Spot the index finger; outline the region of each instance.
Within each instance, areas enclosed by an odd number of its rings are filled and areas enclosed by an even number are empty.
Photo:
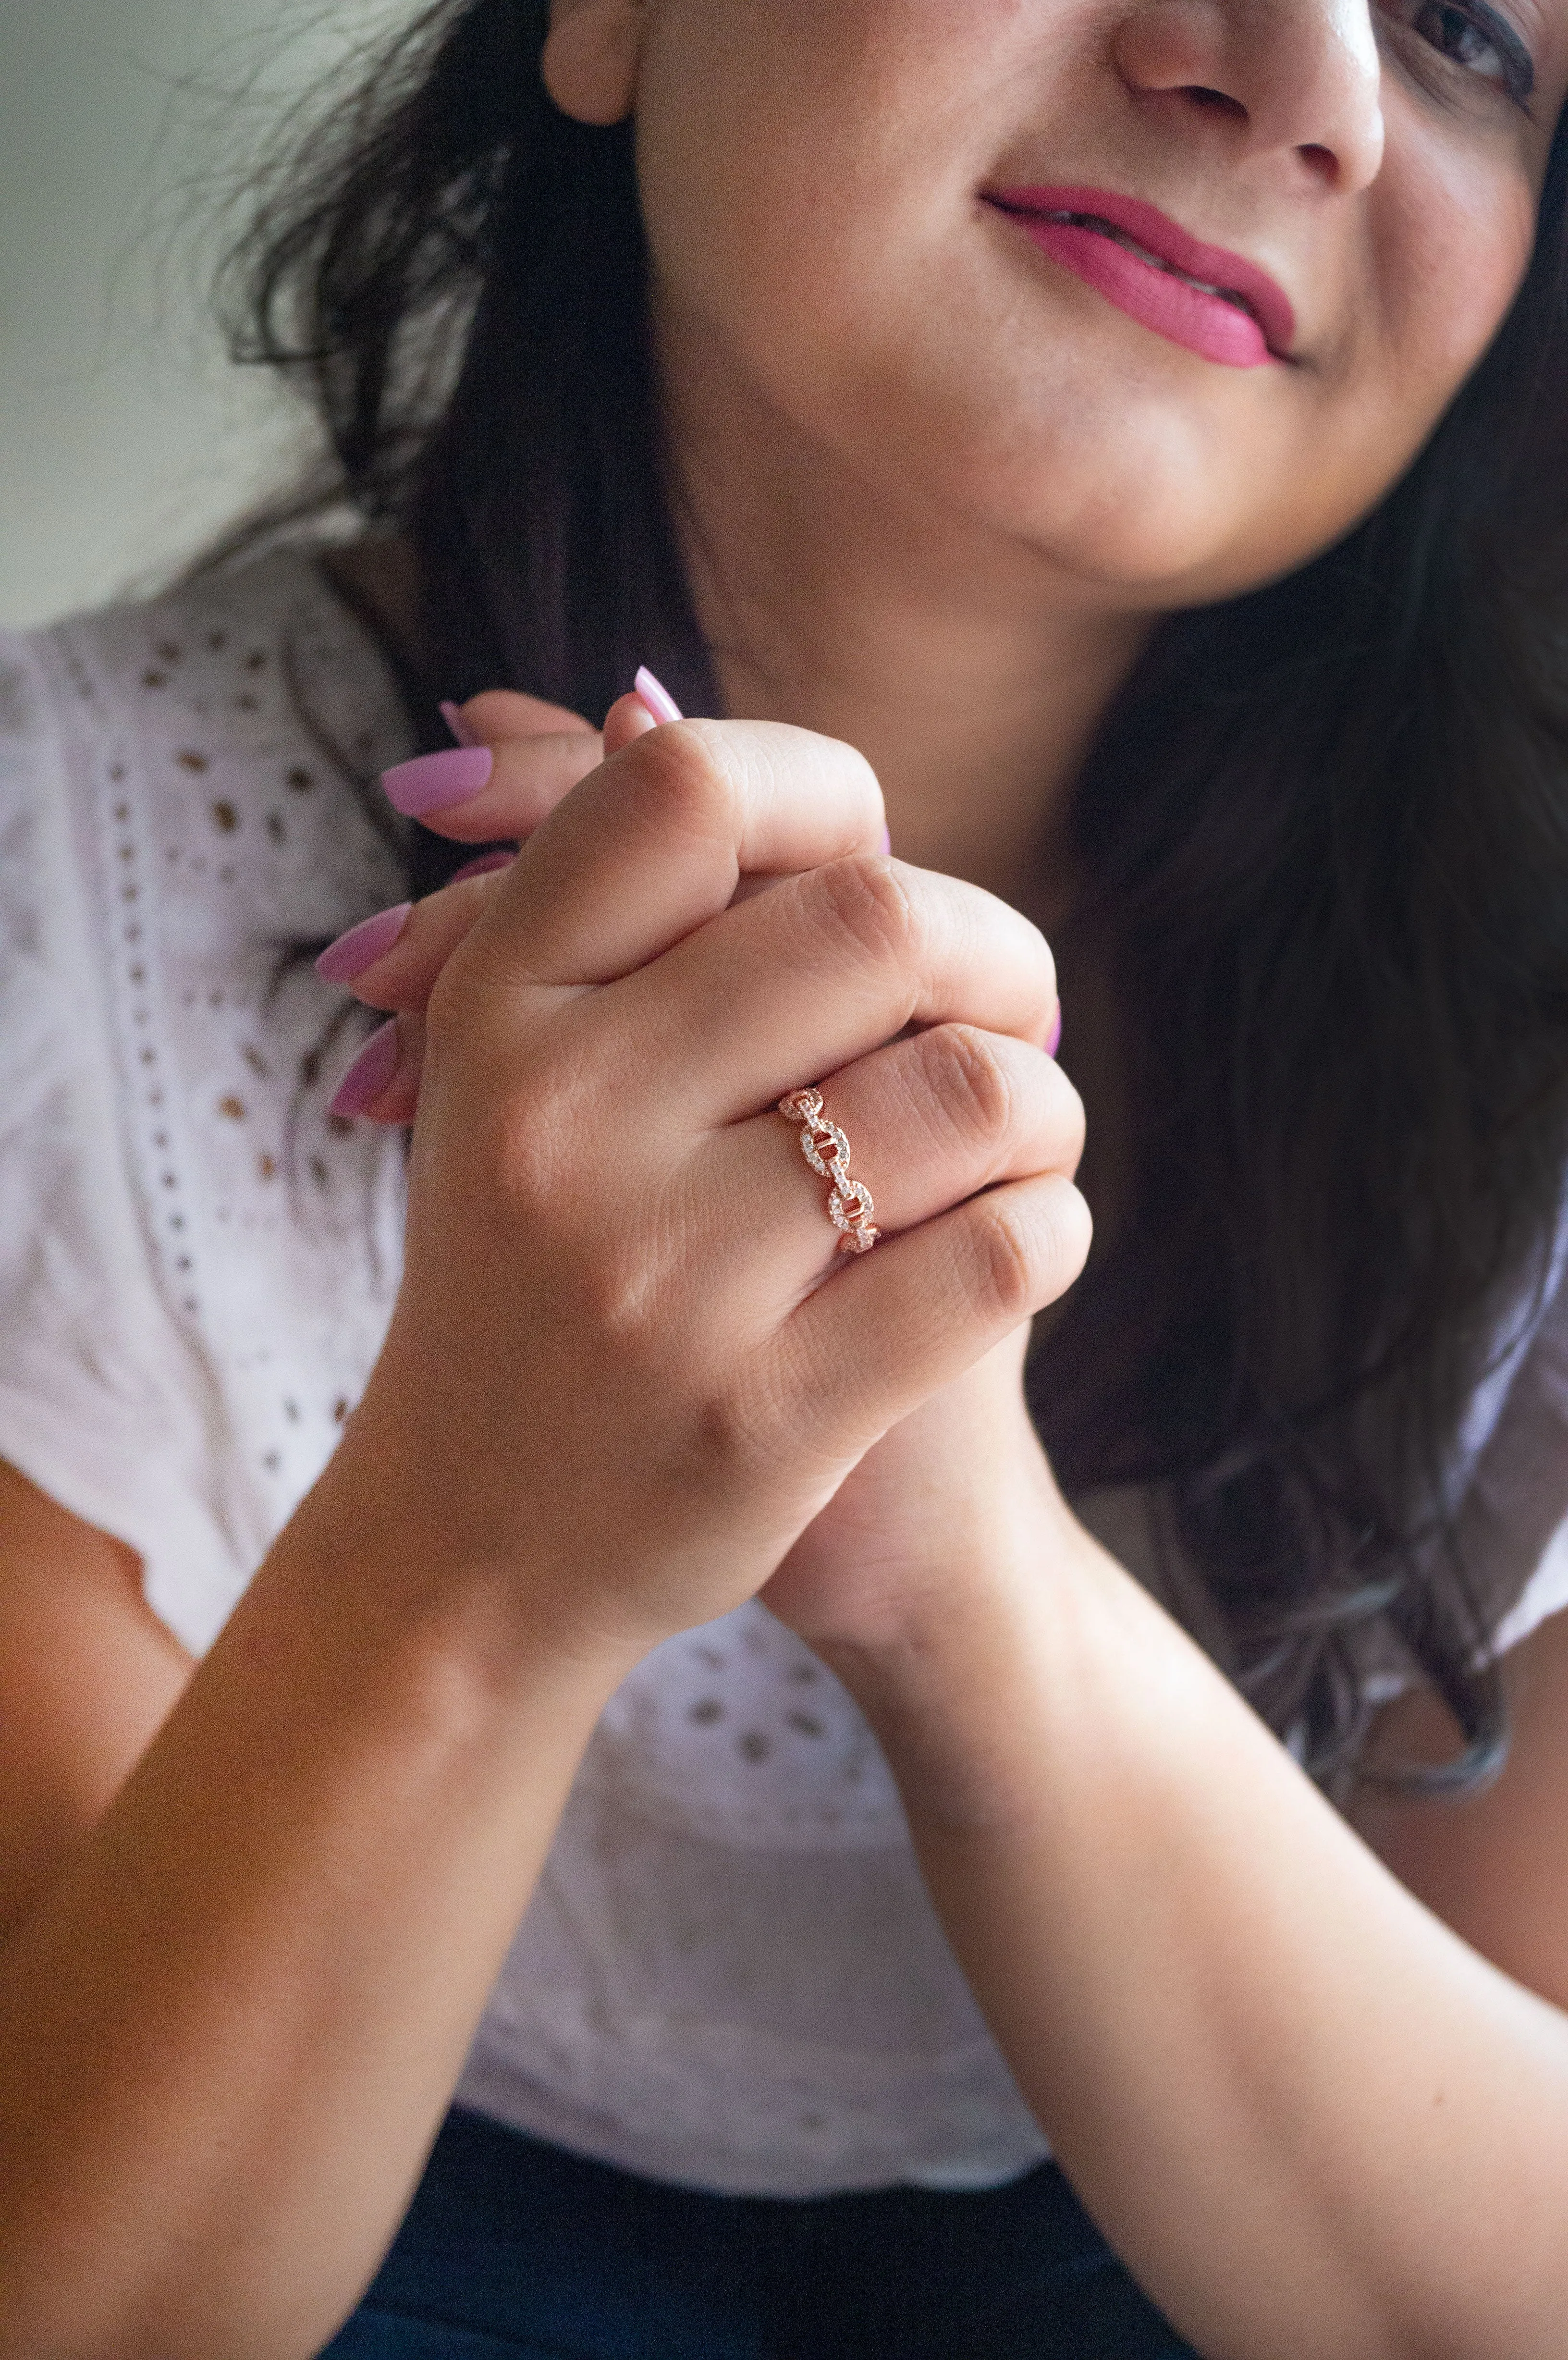
[[[440,710],[459,746],[496,745],[514,739],[576,733],[596,734],[592,724],[577,713],[549,701],[508,689],[485,690],[460,705],[450,700],[442,703]]]
[[[441,706],[450,729],[461,738],[461,749],[419,757],[387,773],[383,783],[395,806],[430,830],[462,843],[481,844],[520,839],[532,833],[548,812],[608,754],[655,725],[647,706],[635,694],[623,697],[612,707],[602,734],[563,708],[510,691],[489,691],[473,698],[465,707]],[[450,778],[452,765],[463,766],[454,799]]]
[[[562,801],[532,836],[459,955],[510,983],[589,984],[608,981],[639,968],[728,906],[743,871],[789,874],[882,846],[884,817],[880,788],[866,759],[842,742],[781,723],[686,721],[656,727],[605,761]]]

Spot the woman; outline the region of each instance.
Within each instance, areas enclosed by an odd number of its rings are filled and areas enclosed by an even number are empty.
[[[470,0],[423,17],[258,234],[258,349],[320,393],[363,542],[274,554],[8,650],[6,1482],[0,2344],[48,2355],[899,2354],[1536,2355],[1552,2350],[1568,2289],[1555,2195],[1568,2155],[1563,1837],[1564,1398],[1557,1243],[1564,1153],[1560,410],[1568,7],[1313,0]],[[397,1023],[359,1047],[343,985]],[[644,660],[696,711],[758,718],[674,723]]]

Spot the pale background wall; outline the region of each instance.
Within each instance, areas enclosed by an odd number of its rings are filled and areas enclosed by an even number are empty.
[[[156,578],[283,473],[300,431],[291,407],[255,371],[230,368],[205,306],[212,264],[223,242],[217,210],[243,178],[245,159],[289,97],[316,86],[365,35],[414,12],[409,0],[0,0],[0,625],[32,625]]]

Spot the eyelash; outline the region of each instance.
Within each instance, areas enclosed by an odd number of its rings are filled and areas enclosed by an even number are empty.
[[[1527,112],[1535,80],[1533,61],[1515,30],[1483,0],[1419,0],[1405,20],[1420,38],[1422,21],[1438,18],[1441,29],[1467,30],[1475,32],[1497,57],[1503,71],[1494,78],[1512,104]],[[1462,72],[1466,70],[1464,60],[1449,58],[1432,39],[1427,44]]]

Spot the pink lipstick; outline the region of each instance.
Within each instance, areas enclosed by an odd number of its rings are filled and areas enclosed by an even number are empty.
[[[1075,186],[1006,188],[984,192],[985,202],[1012,218],[1040,250],[1144,325],[1212,361],[1237,368],[1289,361],[1295,334],[1294,311],[1281,287],[1259,267],[1224,248],[1200,242],[1150,203],[1109,191]]]

